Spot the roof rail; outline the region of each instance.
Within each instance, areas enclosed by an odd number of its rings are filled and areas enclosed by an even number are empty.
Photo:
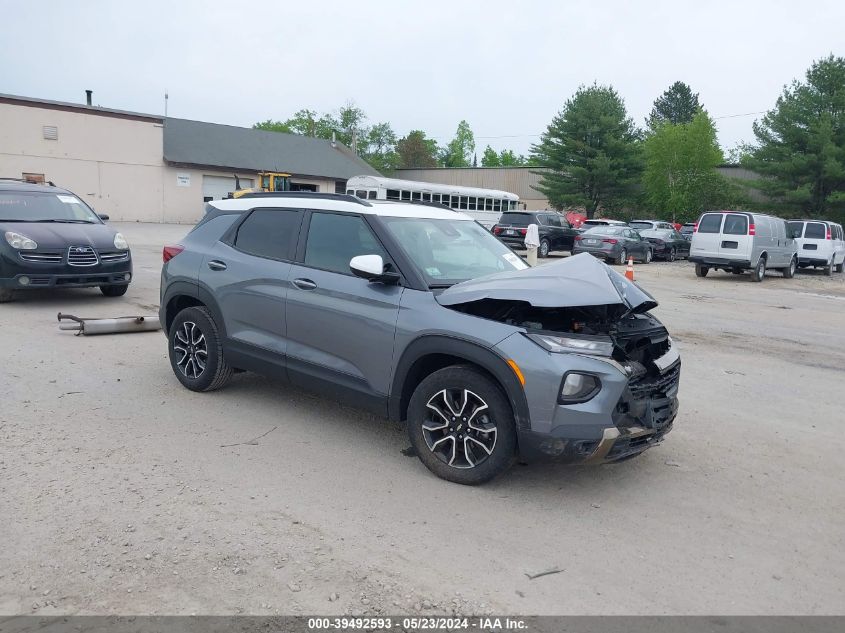
[[[303,191],[286,191],[282,192],[254,192],[241,195],[240,198],[312,198],[332,200],[356,203],[363,206],[372,207],[370,203],[355,196],[347,194],[328,193]]]

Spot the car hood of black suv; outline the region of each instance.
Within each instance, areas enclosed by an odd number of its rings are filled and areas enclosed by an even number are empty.
[[[48,222],[12,222],[0,220],[0,233],[12,231],[28,237],[37,243],[39,249],[62,249],[71,246],[90,246],[98,249],[114,249],[114,238],[117,231],[102,223]]]
[[[552,308],[606,306],[618,313],[636,314],[643,313],[656,307],[658,302],[647,292],[591,255],[584,253],[552,263],[516,271],[497,273],[455,284],[438,295],[436,300],[443,306],[453,306],[487,300],[525,303],[536,308]]]

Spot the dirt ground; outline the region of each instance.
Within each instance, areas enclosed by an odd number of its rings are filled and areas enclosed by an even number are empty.
[[[633,461],[602,467],[519,466],[485,487],[469,488],[443,482],[401,451],[409,446],[401,427],[279,383],[242,373],[223,391],[196,395],[179,386],[167,363],[165,338],[158,333],[83,338],[57,330],[57,311],[92,317],[156,313],[161,244],[177,241],[188,227],[119,224],[134,249],[136,279],[125,298],[105,299],[95,290],[30,293],[0,308],[0,390],[0,614],[329,614],[354,613],[673,614],[845,614],[845,522],[843,382],[845,378],[845,274],[802,273],[789,281],[772,272],[761,285],[720,272],[697,280],[689,263],[637,265],[637,280],[661,301],[655,314],[667,325],[682,352],[681,413],[665,443]],[[532,580],[525,576],[555,567],[561,572]]]

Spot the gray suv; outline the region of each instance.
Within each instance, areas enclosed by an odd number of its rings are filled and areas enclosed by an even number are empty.
[[[423,463],[438,476],[462,484],[479,484],[506,470],[518,456],[527,461],[544,459],[575,463],[615,462],[632,457],[659,442],[670,429],[678,409],[679,356],[665,328],[647,312],[657,305],[651,296],[588,254],[532,268],[469,216],[440,206],[363,200],[339,194],[261,193],[209,203],[205,216],[178,245],[164,247],[160,314],[173,373],[184,386],[197,392],[221,388],[236,370],[248,370],[280,378],[397,421],[406,421],[412,446]]]

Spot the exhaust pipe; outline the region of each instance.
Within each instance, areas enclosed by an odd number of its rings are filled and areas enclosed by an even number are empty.
[[[59,329],[65,331],[75,331],[77,335],[91,335],[156,331],[161,329],[161,325],[157,317],[134,316],[102,319],[80,318],[73,315],[58,313]]]

